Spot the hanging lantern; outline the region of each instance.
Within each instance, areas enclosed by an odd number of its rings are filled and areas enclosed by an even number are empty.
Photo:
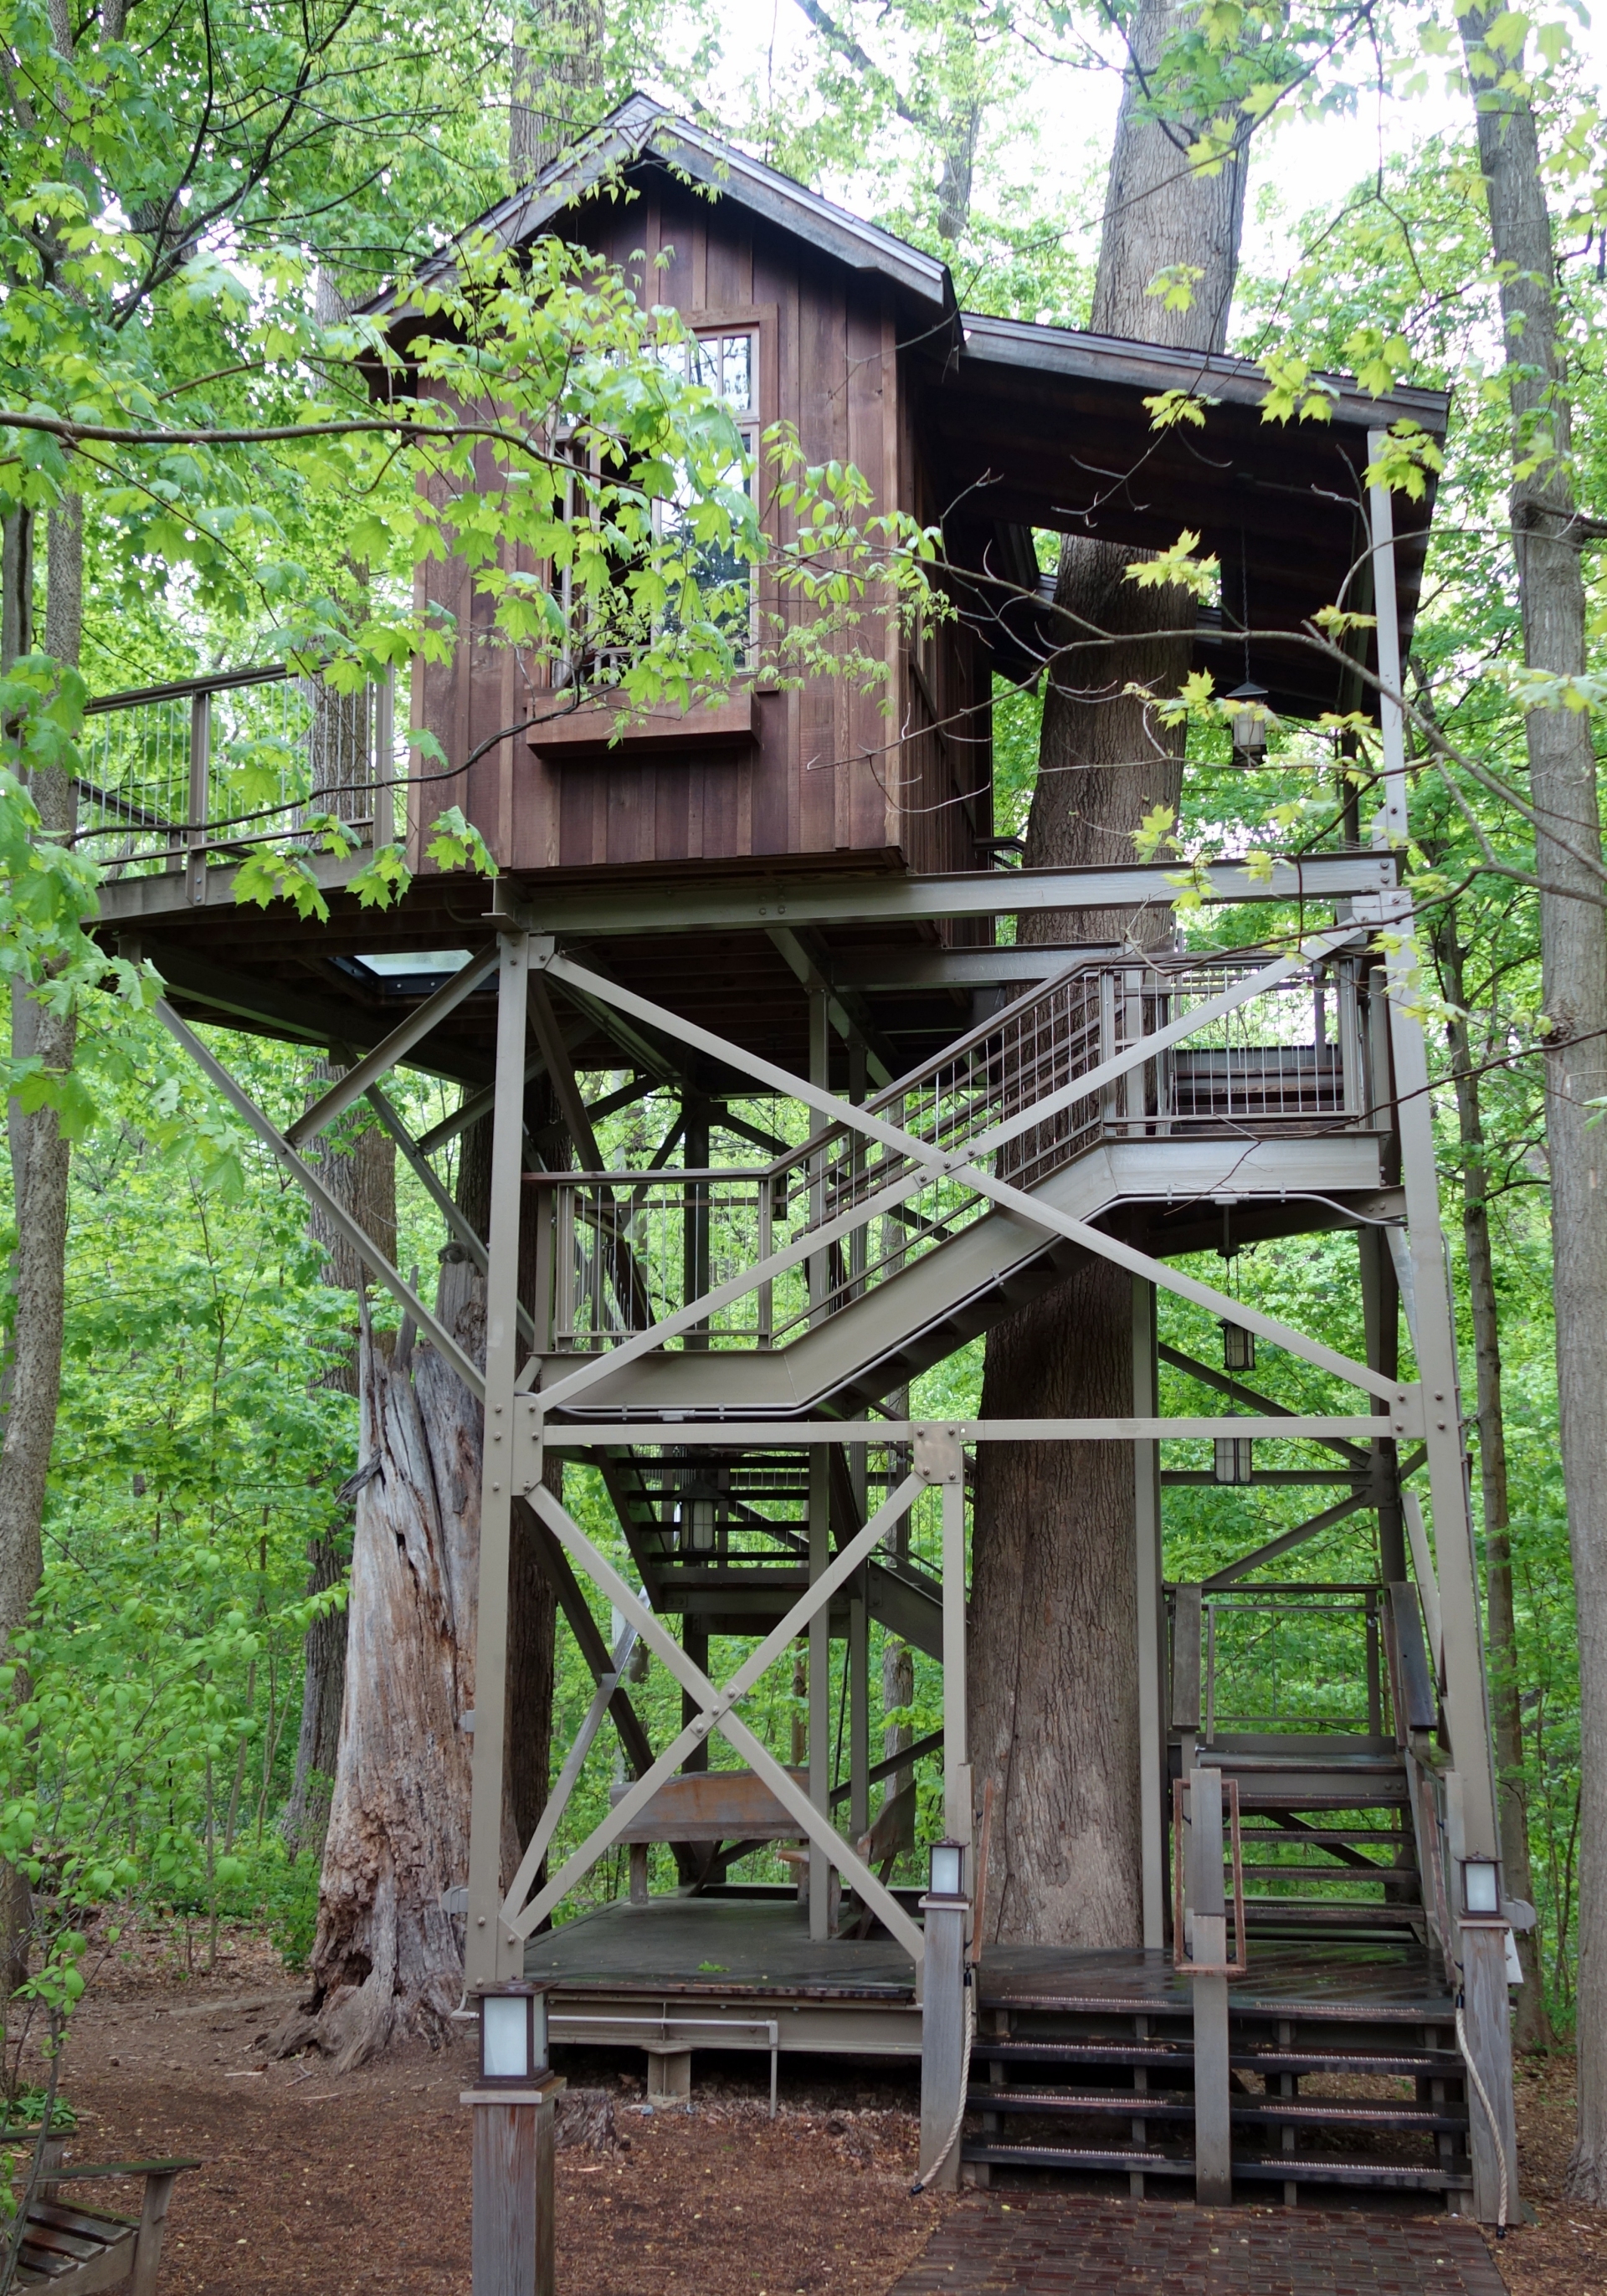
[[[690,1500],[691,1551],[700,1554],[710,1554],[715,1548],[717,1512],[715,1497],[696,1489]]]
[[[1242,685],[1224,697],[1231,709],[1230,725],[1234,762],[1250,767],[1262,762],[1267,747],[1266,705],[1269,696],[1266,689],[1248,677]]]
[[[1255,1335],[1250,1330],[1224,1320],[1222,1324],[1224,1368],[1230,1373],[1249,1372],[1255,1369]]]
[[[1248,1485],[1253,1480],[1253,1439],[1247,1437],[1218,1437],[1215,1439],[1214,1479],[1218,1485],[1231,1486]]]

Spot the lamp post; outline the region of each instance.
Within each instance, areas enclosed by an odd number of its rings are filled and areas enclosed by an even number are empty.
[[[966,1887],[967,1849],[960,1841],[945,1839],[931,1846],[928,1889],[921,1901],[926,1946],[922,1967],[922,2042],[920,2172],[932,2189],[956,2191],[960,2185],[960,2148],[955,2130],[956,2117],[969,2074],[965,1992],[966,1927],[970,1906]]]
[[[475,1991],[478,2048],[475,2083],[461,2098],[473,2111],[473,2296],[553,2296],[555,2286],[555,2102],[565,2082],[549,2069],[546,1986],[515,1980],[482,1987]]]

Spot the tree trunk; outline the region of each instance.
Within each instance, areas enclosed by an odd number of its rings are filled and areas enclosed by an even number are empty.
[[[303,1702],[292,1789],[281,1824],[291,1855],[320,1841],[329,1805],[327,1782],[334,1776],[345,1684],[347,1612],[336,1608],[318,1619],[304,1636]],[[309,1144],[306,1153],[326,1187],[393,1263],[396,1256],[395,1145],[361,1103]],[[353,1250],[314,1204],[309,1210],[308,1231],[326,1254],[321,1280],[353,1294],[354,1310],[364,1286],[364,1272]],[[309,1544],[308,1594],[317,1594],[341,1584],[351,1550],[349,1520],[320,1535]],[[358,1351],[355,1327],[351,1350],[320,1374],[319,1384],[355,1396],[358,1393]],[[344,1065],[321,1059],[313,1062],[309,1092],[309,1105],[346,1072]]]
[[[1445,912],[1435,931],[1435,945],[1445,992],[1452,1011],[1448,1031],[1463,1163],[1463,1225],[1475,1352],[1479,1460],[1486,1564],[1490,1695],[1496,1742],[1502,1857],[1508,1896],[1533,1901],[1512,1558],[1498,1309],[1488,1205],[1488,1171],[1478,1073],[1473,1062],[1465,1011],[1464,952],[1452,915]],[[1514,2040],[1522,2050],[1549,2049],[1553,2038],[1545,2003],[1537,1931],[1515,1939],[1525,1978],[1515,2004]]]
[[[1061,1942],[1097,1948],[1133,1946],[1141,1939],[1141,1853],[1136,1685],[1136,1526],[1130,1446],[981,1446],[976,1487],[969,1692],[977,1798],[992,1778],[997,1797],[985,1920],[989,1941]],[[1143,590],[1124,578],[1135,554],[1070,537],[1062,545],[1056,589],[1061,653],[1048,667],[1038,777],[1027,828],[1026,866],[1105,865],[1133,857],[1133,833],[1154,805],[1178,805],[1183,744],[1124,690],[1130,680],[1174,693],[1188,670],[1190,643],[1155,633],[1192,624],[1193,602],[1175,590]],[[1141,0],[1114,148],[1091,324],[1095,332],[1205,351],[1222,349],[1235,277],[1245,192],[1242,156],[1212,177],[1187,171],[1188,129],[1146,116],[1143,88],[1178,20],[1167,0]],[[1106,1262],[1089,1262],[1043,1299],[993,1329],[986,1342],[983,1414],[1127,1416],[1132,1411],[1132,1280]],[[1084,912],[1021,921],[1021,940],[1131,939],[1150,946],[1170,931],[1171,917]],[[1146,291],[1158,273],[1182,264],[1195,273],[1189,308],[1176,310]]]
[[[1556,708],[1531,712],[1526,725],[1540,893],[1547,1152],[1551,1177],[1554,1321],[1562,1451],[1577,1601],[1580,1682],[1581,1804],[1578,1869],[1578,2128],[1566,2187],[1570,2197],[1595,2206],[1607,2203],[1607,1448],[1601,1439],[1607,1406],[1607,1129],[1591,1124],[1591,1102],[1607,1092],[1607,922],[1599,869],[1603,853],[1590,716]],[[1467,12],[1459,20],[1471,78],[1478,94],[1477,128],[1505,332],[1515,457],[1511,506],[1527,666],[1556,675],[1585,670],[1586,608],[1569,453],[1570,422],[1556,304],[1554,254],[1534,113],[1521,82],[1480,46],[1496,11]]]
[[[442,1896],[466,1877],[472,1740],[463,1723],[473,1706],[474,1565],[478,1534],[479,1445],[465,1446],[462,1431],[477,1406],[428,1347],[412,1353],[406,1325],[392,1353],[374,1341],[365,1320],[361,1360],[364,1483],[357,1496],[347,1650],[347,1687],[331,1812],[325,1841],[310,2001],[279,2037],[280,2051],[314,2045],[347,2070],[406,2037],[440,2045],[462,1994],[462,1946]],[[442,1319],[471,1353],[483,1350],[483,1301],[441,1301]],[[441,1409],[446,1382],[465,1398],[462,1407]]]
[[[591,122],[594,109],[585,99],[595,94],[602,77],[606,13],[602,0],[555,0],[543,12],[541,45],[534,50],[515,42],[511,50],[511,82],[508,149],[510,174],[515,184],[529,181],[575,141]]]

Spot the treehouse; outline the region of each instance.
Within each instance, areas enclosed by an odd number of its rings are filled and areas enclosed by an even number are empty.
[[[549,2046],[642,2047],[655,2095],[684,2095],[699,2049],[887,2054],[921,2062],[924,2168],[948,2182],[1048,2169],[1121,2192],[1309,2198],[1340,2185],[1438,2195],[1490,2221],[1516,2207],[1506,1986],[1516,1905],[1502,1882],[1456,1367],[1411,946],[1401,690],[1434,497],[1370,484],[1384,439],[1439,436],[1444,398],[1310,378],[1323,419],[1272,422],[1257,366],[960,312],[944,266],[639,97],[480,224],[513,249],[550,232],[621,265],[674,308],[746,439],[788,422],[810,457],[856,464],[882,507],[939,529],[952,612],[918,634],[882,626],[887,708],[839,679],[742,676],[717,703],[631,718],[608,690],[492,643],[471,570],[448,562],[424,579],[457,633],[449,660],[415,672],[410,704],[499,868],[496,881],[438,868],[423,851],[438,783],[406,797],[416,878],[392,911],[365,911],[347,889],[363,857],[314,859],[327,919],[235,902],[246,838],[217,767],[253,711],[283,714],[287,830],[317,786],[303,696],[262,671],[96,701],[81,796],[110,864],[100,931],[161,970],[170,1028],[335,1225],[353,1226],[299,1151],[364,1093],[485,1281],[483,1363],[357,1228],[353,1248],[486,1408],[472,1849],[455,1888],[487,2056],[476,2104],[476,2291],[536,2285],[546,2266],[507,2194],[540,2154]],[[1068,535],[1166,552],[1187,531],[1221,564],[1220,593],[1193,609],[1192,665],[1295,720],[1356,710],[1377,725],[1379,816],[1264,872],[1225,856],[1194,872],[1202,901],[1240,912],[1238,944],[1024,943],[1011,924],[1170,906],[1166,866],[1014,869],[993,812],[993,695],[1037,677],[1059,644],[1042,538]],[[1119,1949],[1063,1938],[1001,1943],[986,1902],[1010,1869],[1012,1808],[985,1788],[968,1740],[968,1506],[978,1449],[1030,1441],[1120,1446],[1133,1475],[1114,1527],[1141,1911]],[[923,1419],[911,1383],[1092,1257],[1132,1278],[1131,1394],[1119,1417]],[[535,1539],[597,1693],[514,1872],[502,1858],[513,1535]],[[1324,1231],[1342,1240],[1364,1354],[1259,1309],[1179,1263]],[[346,1073],[283,1133],[228,1075],[197,1021],[324,1048]],[[1167,1579],[1167,1509],[1306,1487],[1324,1500],[1194,1581]],[[366,845],[391,835],[405,766],[383,690],[351,712],[341,781]],[[941,1669],[941,1726],[888,1751],[873,1719],[872,1650],[892,1636]],[[770,1667],[808,1648],[807,1745],[785,1764],[744,1705]],[[430,1158],[482,1115],[494,1119],[489,1228],[456,1205]],[[399,1062],[461,1083],[461,1111],[413,1140],[379,1085]],[[606,1817],[560,1856],[573,1787],[605,1729],[624,1762]],[[630,1700],[629,1660],[641,1644],[680,1683],[682,1729],[655,1744]],[[606,1553],[554,1491],[555,1459],[597,1468],[622,1542]],[[1332,1582],[1284,1562],[1353,1516],[1371,1524],[1371,1567]],[[654,1152],[611,1166],[598,1128],[649,1093],[674,1104]],[[579,1882],[617,1850],[630,1893],[551,1929]],[[921,1782],[942,1819],[924,1892],[907,1868]],[[406,343],[408,289],[375,313]],[[1316,617],[1337,603],[1356,618],[1316,644]]]

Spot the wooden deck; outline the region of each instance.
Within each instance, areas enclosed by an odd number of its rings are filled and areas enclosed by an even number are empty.
[[[707,2009],[762,2023],[781,2005],[812,2005],[838,2013],[828,2021],[809,2020],[772,2046],[854,2048],[855,2011],[865,2013],[863,2033],[890,2032],[885,2012],[896,2009],[910,2054],[919,2052],[919,2017],[909,1961],[888,1939],[810,1941],[805,1914],[793,1897],[777,1893],[661,1897],[639,1906],[614,1902],[530,1940],[526,1975],[554,1983],[554,2015],[598,2029],[573,2038],[606,2040],[608,2017],[633,2026],[645,2020],[688,2027]],[[1455,2006],[1420,1947],[1406,1942],[1252,1943],[1250,1974],[1232,1988],[1234,2017],[1332,2019],[1422,2027],[1452,2022]],[[978,1972],[977,2010],[1063,2011],[1072,2015],[1190,2017],[1191,1991],[1164,1953],[1005,1946],[985,1951]],[[713,2015],[701,2046],[719,2046]]]

